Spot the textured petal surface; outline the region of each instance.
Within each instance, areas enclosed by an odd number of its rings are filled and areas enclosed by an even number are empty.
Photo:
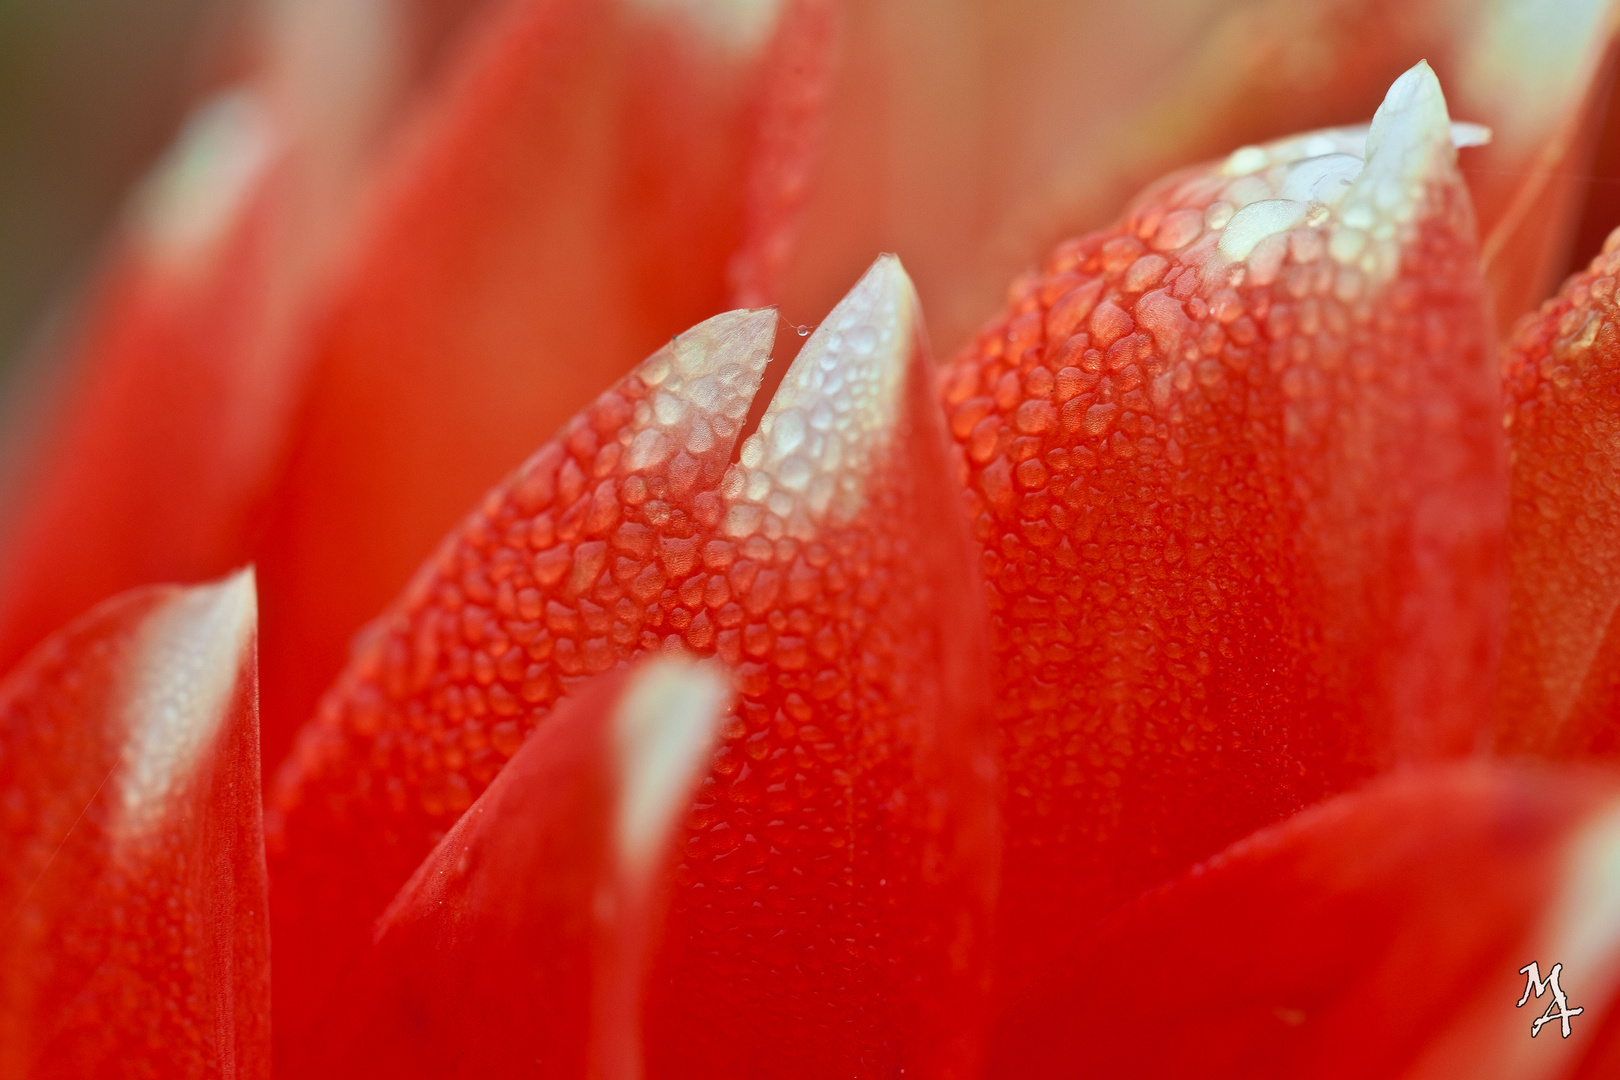
[[[1440,88],[1425,64],[1398,80],[1370,128],[1334,129],[1235,152],[1224,161],[1173,175],[1144,193],[1117,227],[1059,245],[1041,272],[1014,283],[1009,310],[954,361],[943,378],[951,428],[960,445],[990,605],[1005,772],[1007,853],[1000,940],[1014,985],[1069,927],[1246,833],[1400,759],[1464,752],[1482,738],[1505,597],[1503,454],[1485,300],[1467,195],[1458,178]]]
[[[1504,356],[1505,420],[1508,426],[1512,481],[1510,618],[1498,709],[1498,741],[1502,749],[1564,754],[1620,752],[1620,633],[1614,622],[1620,603],[1620,492],[1615,479],[1620,456],[1620,334],[1615,293],[1620,274],[1620,233],[1615,233],[1588,269],[1572,277],[1557,296],[1520,324]]]
[[[1149,894],[1090,934],[1007,1014],[994,1041],[989,1077],[1338,1077],[1507,1078],[1598,1077],[1616,1062],[1614,1008],[1620,975],[1620,789],[1613,774],[1470,766],[1414,771],[1315,808],[1233,846],[1177,882]],[[1516,1009],[1531,961],[1544,978],[1557,963],[1568,1006],[1582,1008],[1563,1039],[1556,1020],[1532,1039],[1532,1024],[1553,1001],[1545,995]]]
[[[272,801],[272,859],[282,1003],[306,1003],[329,965],[563,694],[642,651],[679,650],[718,655],[735,673],[741,697],[700,797],[650,1005],[650,1072],[682,1076],[700,1060],[709,1075],[748,1075],[767,1052],[782,1075],[817,1075],[865,1060],[939,1076],[972,1068],[994,852],[981,625],[912,289],[896,259],[882,258],[804,346],[762,420],[729,463],[775,336],[774,312],[732,312],[699,325],[652,356],[493,492],[422,570],[402,600],[373,626],[279,778]]]
[[[728,295],[769,292],[774,253],[788,237],[808,155],[827,36],[821,0],[739,4],[739,23],[704,17],[705,5],[592,0],[511,0],[488,8],[452,56],[434,98],[395,149],[351,272],[314,344],[314,371],[298,439],[272,503],[259,558],[267,595],[265,634],[266,757],[275,761],[337,671],[353,628],[378,610],[486,484],[669,335],[728,305]]]
[[[108,601],[41,645],[0,686],[0,1077],[267,1077],[270,1065],[266,895],[257,739],[254,584],[246,571],[213,586],[143,588]]]
[[[671,828],[684,822],[726,711],[729,690],[717,672],[660,659],[631,675],[607,674],[564,703],[438,844],[377,924],[374,942],[342,993],[343,1008],[305,1053],[299,1075],[342,1077],[378,1073],[402,1077],[519,1076],[538,1070],[551,1077],[635,1078],[640,1076],[640,1003],[676,857]]]
[[[670,575],[671,622],[692,614],[686,641],[705,620],[718,656],[735,666],[743,694],[738,720],[700,796],[651,1002],[649,1076],[753,1076],[764,1059],[781,1078],[868,1073],[930,1077],[976,1076],[995,868],[992,743],[982,626],[967,538],[960,520],[916,297],[898,259],[884,255],[834,309],[801,350],[719,490],[725,513],[688,572]]]

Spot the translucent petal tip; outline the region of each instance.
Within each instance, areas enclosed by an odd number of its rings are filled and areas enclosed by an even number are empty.
[[[1223,198],[1237,208],[1219,229],[1218,251],[1228,260],[1249,262],[1264,278],[1273,273],[1286,234],[1300,227],[1325,228],[1328,253],[1346,268],[1344,296],[1356,295],[1364,285],[1390,280],[1399,270],[1402,246],[1428,202],[1431,184],[1456,182],[1456,147],[1488,143],[1491,132],[1477,124],[1451,123],[1438,78],[1426,62],[1420,62],[1395,79],[1369,126],[1320,130],[1237,150],[1220,165],[1220,175],[1234,178]]]
[[[677,453],[728,459],[771,355],[778,318],[775,308],[733,310],[713,317],[674,337],[638,367],[636,374],[650,389],[648,401],[639,405],[628,434],[630,441],[624,464],[629,471],[651,471],[661,469]]]
[[[169,602],[154,611],[140,632],[139,647],[134,657],[123,707],[128,741],[125,751],[127,770],[121,783],[125,811],[133,823],[161,813],[168,795],[185,780],[198,757],[203,754],[226,719],[257,624],[256,580],[253,568],[246,568],[216,583],[179,590]]]
[[[1413,66],[1395,80],[1375,114],[1368,132],[1365,155],[1370,167],[1382,157],[1391,165],[1400,165],[1409,168],[1422,165],[1406,160],[1416,155],[1438,151],[1453,155],[1452,130],[1444,95],[1437,77],[1425,59]]]
[[[919,340],[920,310],[912,283],[896,255],[881,255],[808,339],[786,375],[756,433],[744,442],[739,465],[727,479],[726,496],[733,502],[725,529],[737,539],[763,530],[769,539],[780,530],[807,538],[815,533],[817,522],[830,515],[835,522],[850,520],[863,504],[864,485],[874,454],[886,443],[894,427],[902,382]]]
[[[724,677],[711,665],[663,657],[649,662],[632,677],[615,715],[614,733],[620,777],[620,791],[616,827],[620,866],[631,882],[644,881],[657,867],[671,829],[690,800],[715,742],[731,694]]]

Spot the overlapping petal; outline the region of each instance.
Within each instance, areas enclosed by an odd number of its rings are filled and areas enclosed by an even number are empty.
[[[1510,617],[1498,709],[1498,739],[1504,750],[1560,755],[1613,754],[1620,742],[1616,705],[1620,703],[1620,646],[1614,620],[1620,600],[1620,552],[1616,548],[1620,495],[1615,492],[1615,461],[1620,449],[1620,342],[1614,321],[1618,234],[1612,234],[1603,253],[1518,328],[1504,356],[1504,406],[1511,453],[1512,499],[1512,578]]]
[[[350,275],[313,340],[313,372],[297,436],[270,506],[258,555],[266,588],[267,757],[274,760],[340,667],[353,628],[375,613],[489,482],[670,334],[728,305],[733,293],[755,298],[771,292],[777,249],[790,240],[805,172],[814,149],[816,105],[828,41],[827,5],[818,0],[740,5],[723,18],[698,5],[586,0],[513,0],[489,7],[448,66],[438,93],[399,141]]]
[[[873,250],[898,250],[912,267],[942,353],[953,354],[997,308],[1006,282],[1067,236],[1105,226],[1134,193],[1171,169],[1295,131],[1365,120],[1399,72],[1427,56],[1445,83],[1456,118],[1491,126],[1498,138],[1465,169],[1477,205],[1502,329],[1540,300],[1561,274],[1583,187],[1581,176],[1600,114],[1616,8],[1604,0],[1497,0],[1482,4],[1458,0],[1270,0],[1076,4],[1053,0],[876,0],[848,7],[849,31],[831,96],[825,155],[808,211],[805,242],[786,275],[781,301],[790,320],[819,315]]]
[[[276,783],[271,824],[281,1036],[298,1037],[328,980],[389,895],[555,705],[584,680],[642,652],[677,649],[717,655],[735,672],[741,699],[699,801],[648,1009],[649,1068],[656,1074],[748,1075],[768,1052],[780,1075],[813,1075],[872,1059],[934,1076],[968,1075],[980,1031],[994,862],[991,749],[979,614],[913,290],[897,259],[881,258],[801,350],[761,420],[730,460],[775,338],[774,311],[736,311],[704,322],[653,355],[489,495],[372,630]]]
[[[85,608],[119,591],[155,581],[195,579],[221,573],[248,558],[260,499],[273,478],[301,395],[306,367],[300,342],[309,310],[318,306],[349,232],[370,160],[401,95],[389,5],[284,0],[263,6],[250,71],[197,106],[174,145],[131,199],[83,310],[61,340],[53,377],[40,386],[17,386],[30,422],[7,440],[8,504],[0,520],[0,670],[7,670],[34,644]]]
[[[267,912],[257,736],[256,609],[252,573],[243,572],[212,586],[142,588],[106,602],[42,644],[0,686],[0,1077],[268,1077],[270,1071]]]
[[[292,401],[275,340],[282,288],[276,269],[278,213],[288,177],[280,129],[260,94],[238,89],[200,108],[176,148],[136,201],[126,233],[103,273],[93,311],[62,360],[58,405],[34,401],[40,432],[34,469],[24,469],[5,512],[4,565],[0,572],[0,670],[8,670],[43,637],[95,603],[132,586],[220,572],[246,555],[243,532],[255,490],[278,446]]]
[[[773,310],[731,311],[670,339],[487,495],[367,629],[280,774],[270,802],[281,1068],[290,1074],[560,1072],[660,1076],[979,1075],[998,881],[1002,1028],[993,1075],[1107,1065],[1113,993],[1131,1009],[1165,979],[1174,989],[1126,1024],[1171,1026],[1149,1069],[1459,1076],[1532,1067],[1483,973],[1514,950],[1576,951],[1591,1021],[1548,1067],[1598,1076],[1615,1051],[1614,778],[1602,773],[1428,767],[1296,815],[1388,768],[1498,746],[1574,756],[1614,749],[1608,392],[1616,257],[1609,251],[1518,331],[1507,360],[1512,522],[1491,316],[1519,310],[1558,259],[1614,18],[1601,0],[1567,0],[1541,22],[1518,0],[1376,6],[1260,3],[1123,12],[1112,6],[809,0],[458,0],[334,7],[282,5],[279,74],[213,105],[147,206],[87,340],[91,374],[25,528],[0,623],[0,666],[64,613],[136,579],[201,572],[252,547],[265,558],[272,758],[337,671],[345,643],[487,481],[672,329],[734,302],[818,307],[881,245],[912,251],[954,346],[1003,274],[1164,166],[1288,125],[1354,117],[1419,42],[1497,139],[1459,173],[1456,150],[1485,134],[1453,123],[1427,64],[1399,78],[1369,128],[1331,128],[1244,148],[1151,185],[1113,227],[1061,243],[934,381],[911,279],[885,255],[833,309],[766,400],[754,402],[780,327]],[[116,600],[23,666],[0,696],[0,736],[44,748],[0,757],[22,927],[1,1019],[33,1056],[94,1070],[115,1056],[203,1074],[265,1071],[262,876],[253,848],[257,717],[245,704],[252,591],[245,580]],[[738,692],[707,764],[717,684],[683,666],[618,670],[652,653],[714,655]],[[641,863],[626,862],[624,824],[645,788],[634,761],[669,763]],[[338,40],[371,48],[331,117],[308,94]],[[1098,928],[1094,919],[1247,832],[1294,814]],[[1000,724],[1008,867],[998,871],[991,687]],[[233,920],[204,965],[174,965],[173,942]],[[163,892],[184,912],[145,946],[127,932]],[[89,807],[34,883],[20,886],[71,806]],[[140,1052],[129,1001],[167,980]],[[1428,966],[1436,975],[1412,1018],[1383,1012]],[[82,790],[100,769],[145,825]],[[369,147],[405,115],[374,176]],[[190,838],[218,873],[196,878]],[[1465,890],[1469,918],[1440,925]]]
[[[1429,1078],[1546,1077],[1594,1078],[1610,1074],[1620,1055],[1614,1015],[1620,978],[1620,785],[1613,773],[1472,765],[1413,771],[1323,804],[1234,845],[1176,882],[1151,892],[1085,936],[1004,1016],[992,1049],[988,1077],[1312,1077],[1419,1076]],[[1563,1039],[1557,1019],[1534,1039],[1531,1025],[1554,1001],[1526,994],[1524,968],[1533,962],[1544,979],[1556,963],[1569,1007],[1582,1009]]]
[[[374,1072],[403,1077],[516,1076],[538,1069],[554,1077],[641,1077],[642,1003],[666,905],[678,834],[726,713],[729,690],[718,671],[659,660],[626,677],[620,672],[601,678],[559,707],[442,840],[383,915],[367,950],[316,1040],[297,1048],[298,1075],[345,1077]]]
[[[1466,752],[1483,740],[1505,597],[1503,454],[1485,286],[1440,87],[1422,64],[1399,79],[1370,127],[1304,134],[1175,174],[1146,191],[1118,226],[1059,246],[1041,272],[1016,284],[1008,311],[946,370],[945,399],[969,475],[967,498],[988,586],[1007,787],[1002,972],[1013,984],[1083,920],[1240,836],[1400,760]]]

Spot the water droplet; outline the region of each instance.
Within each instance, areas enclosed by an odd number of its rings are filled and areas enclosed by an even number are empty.
[[[805,337],[809,335],[812,329],[812,327],[807,324],[794,326],[794,328],[799,337]]]

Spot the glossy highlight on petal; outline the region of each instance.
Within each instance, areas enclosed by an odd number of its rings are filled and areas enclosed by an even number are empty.
[[[278,1038],[295,1039],[313,1022],[323,994],[374,918],[439,836],[473,801],[561,695],[635,654],[662,648],[665,610],[657,605],[670,575],[692,571],[698,541],[680,536],[719,519],[718,485],[767,362],[778,319],[769,309],[725,313],[678,335],[568,425],[494,491],[419,573],[395,610],[379,620],[271,787],[269,826],[279,977],[291,992],[278,998]]]
[[[520,1075],[539,1064],[548,1076],[637,1080],[642,1076],[640,1005],[677,850],[673,840],[707,764],[731,693],[717,670],[680,660],[652,659],[629,674],[607,675],[564,703],[443,838],[379,919],[372,942],[338,998],[345,1003],[312,1045],[301,1048],[300,1075],[338,1077],[379,1070],[403,1077]]]
[[[871,1069],[929,1077],[973,1077],[982,1035],[996,847],[982,621],[938,413],[915,292],[898,259],[883,255],[829,314],[801,350],[721,489],[725,532],[744,539],[705,543],[703,599],[721,629],[713,647],[737,671],[743,694],[738,721],[701,792],[649,1004],[649,1076],[751,1076],[766,1058],[777,1076],[808,1077]]]
[[[0,668],[7,670],[49,633],[102,599],[143,583],[216,574],[244,559],[252,498],[280,445],[294,381],[273,355],[275,208],[284,192],[285,141],[277,118],[256,89],[238,86],[199,106],[177,143],[137,195],[80,325],[60,346],[60,384],[53,395],[41,389],[21,403],[38,432],[31,460],[20,445],[7,446],[18,474],[0,523]]]
[[[6,669],[43,636],[100,599],[140,584],[213,576],[250,558],[263,507],[294,428],[309,366],[302,340],[325,295],[364,198],[364,176],[402,97],[391,0],[284,0],[244,14],[242,32],[254,40],[233,79],[196,104],[173,145],[133,194],[78,311],[44,344],[54,378],[16,385],[16,415],[28,418],[0,443],[0,472],[10,474],[0,529],[0,670]]]

